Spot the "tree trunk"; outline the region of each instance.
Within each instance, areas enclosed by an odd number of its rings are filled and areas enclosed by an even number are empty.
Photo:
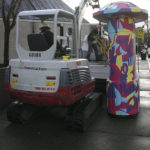
[[[10,32],[7,28],[7,31],[5,28],[4,37],[4,66],[8,66],[9,62],[9,42]]]

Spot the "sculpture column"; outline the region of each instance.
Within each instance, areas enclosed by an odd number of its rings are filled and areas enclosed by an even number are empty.
[[[138,7],[132,3],[128,2],[115,2],[107,5],[102,8],[97,12],[93,14],[94,18],[102,22],[108,23],[109,46],[109,59],[110,73],[107,86],[107,97],[108,113],[114,115],[125,116],[134,115],[139,112],[139,103],[140,99],[139,92],[139,80],[136,74],[136,68],[135,39],[135,23],[146,20],[148,17],[148,12],[145,10]]]
[[[133,18],[128,16],[122,15],[111,18],[108,22],[108,23],[109,44],[110,44],[109,50],[110,72],[110,74],[108,82],[107,92],[108,108],[108,113],[115,115],[133,115],[138,113],[139,107],[139,81],[137,76],[136,75],[136,64],[135,43],[135,24]]]

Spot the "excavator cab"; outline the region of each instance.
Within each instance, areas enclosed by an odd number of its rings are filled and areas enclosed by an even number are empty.
[[[75,22],[75,18],[74,15],[68,12],[61,10],[56,9],[58,10],[49,10],[45,12],[45,10],[32,11],[31,10],[29,15],[27,10],[18,14],[17,21],[17,34],[16,45],[17,51],[19,58],[23,59],[36,60],[34,59],[43,60],[51,60],[55,58],[60,58],[60,60],[62,56],[67,54],[67,48],[71,49],[70,50],[70,56],[71,54],[73,55],[69,57],[75,57],[76,42],[71,40],[76,38],[76,34],[75,32],[71,35],[64,35],[64,33],[62,33],[62,24],[61,26],[62,19],[68,22],[68,28],[75,28],[74,26]],[[69,44],[65,44],[68,43],[69,38]]]

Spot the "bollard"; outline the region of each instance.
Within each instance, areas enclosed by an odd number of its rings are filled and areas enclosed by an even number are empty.
[[[136,73],[136,53],[135,48],[136,50],[135,33],[135,23],[146,20],[148,18],[148,14],[146,10],[140,8],[133,4],[129,2],[114,2],[104,7],[97,12],[93,14],[94,18],[100,21],[109,23],[108,24],[109,46],[109,59],[110,73],[107,86],[107,97],[108,113],[112,115],[119,116],[127,116],[136,115],[139,111],[139,79]]]

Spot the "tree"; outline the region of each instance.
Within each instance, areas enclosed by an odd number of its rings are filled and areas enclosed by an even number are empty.
[[[2,12],[2,16],[4,25],[4,66],[7,66],[9,62],[9,45],[10,31],[12,30],[16,23],[16,18],[19,11],[20,6],[22,2],[22,0],[11,0],[9,4],[5,2],[7,1],[6,0],[2,0],[1,4],[2,10],[1,8]]]
[[[145,32],[144,37],[144,39],[145,45],[146,43],[149,48],[150,46],[150,33],[149,29]]]

